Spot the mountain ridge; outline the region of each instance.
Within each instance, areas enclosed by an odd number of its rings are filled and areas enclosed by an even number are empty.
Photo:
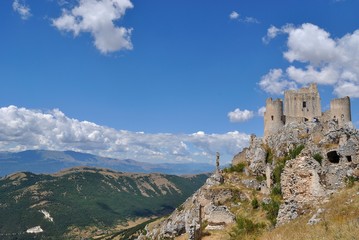
[[[146,173],[155,172],[180,175],[185,174],[195,174],[209,172],[213,171],[214,166],[204,163],[151,163],[143,162],[131,159],[120,159],[104,157],[91,154],[72,151],[34,150],[28,150],[20,152],[0,152],[0,161],[1,165],[0,170],[0,176],[4,176],[15,172],[28,171],[36,173],[54,173],[61,170],[78,166],[98,167],[102,167],[125,172],[139,172]]]
[[[29,172],[20,172],[9,175],[0,179],[0,234],[18,234],[17,239],[30,239],[35,236],[41,239],[53,238],[58,239],[69,239],[78,238],[79,231],[86,236],[94,236],[93,229],[100,231],[105,231],[109,234],[115,234],[118,226],[125,226],[128,222],[140,218],[149,219],[169,213],[202,185],[207,178],[208,174],[202,174],[189,177],[183,177],[158,173],[132,173],[118,172],[110,169],[87,167],[78,167],[69,169],[53,174],[36,174]],[[6,238],[5,235],[1,235],[1,239],[13,239],[12,237]],[[33,235],[27,231],[40,231]]]

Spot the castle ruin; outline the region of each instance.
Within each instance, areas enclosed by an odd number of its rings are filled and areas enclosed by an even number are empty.
[[[266,110],[264,114],[264,139],[280,130],[285,125],[294,122],[305,122],[309,121],[316,122],[323,122],[333,120],[337,122],[340,127],[347,122],[351,121],[350,98],[347,97],[331,100],[329,110],[325,112],[321,112],[321,101],[317,87],[317,84],[313,83],[309,87],[305,87],[298,90],[291,90],[285,91],[284,98],[284,105],[282,99],[273,100],[271,97],[266,100]]]

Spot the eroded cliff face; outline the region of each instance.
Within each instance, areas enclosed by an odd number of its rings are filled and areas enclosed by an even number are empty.
[[[246,160],[248,163],[251,174],[258,175],[266,175],[268,188],[271,188],[280,186],[282,197],[282,203],[280,207],[277,219],[277,225],[283,224],[305,213],[311,207],[316,207],[339,189],[345,186],[346,181],[351,178],[358,178],[359,166],[359,135],[358,130],[354,128],[352,124],[348,123],[341,127],[334,121],[330,121],[325,123],[292,123],[285,126],[278,133],[271,136],[261,143],[260,138],[252,137],[251,144],[248,150],[246,150]],[[280,174],[280,180],[276,179],[281,164],[283,164]],[[294,153],[300,146],[302,151]]]
[[[269,219],[268,224],[282,225],[309,211],[316,209],[334,193],[345,186],[347,181],[351,179],[359,178],[359,132],[350,122],[341,127],[334,121],[324,122],[291,123],[284,126],[278,133],[268,137],[265,141],[253,135],[250,141],[250,146],[235,156],[232,165],[240,165],[244,166],[243,172],[238,175],[216,173],[208,179],[206,184],[202,187],[180,207],[165,220],[148,230],[146,235],[139,239],[155,239],[168,238],[172,239],[182,234],[187,233],[189,239],[196,239],[204,222],[208,229],[217,229],[232,225],[240,208],[251,208],[250,204],[243,204],[257,198],[260,206],[276,201],[280,204],[277,219]],[[240,199],[235,203],[233,199]]]
[[[208,229],[221,229],[226,225],[234,222],[236,216],[222,203],[230,201],[237,193],[228,189],[220,187],[224,180],[220,171],[218,171],[212,175],[200,189],[189,198],[168,217],[163,221],[152,227],[153,228],[144,235],[140,236],[138,239],[171,239],[182,234],[187,233],[190,239],[196,239],[200,234],[201,226],[205,221]]]

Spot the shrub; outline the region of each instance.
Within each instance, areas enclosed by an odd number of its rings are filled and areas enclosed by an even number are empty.
[[[266,148],[266,163],[268,163],[272,164],[273,160],[273,153],[271,149],[272,148],[267,147],[269,148]]]
[[[289,155],[291,159],[293,159],[297,157],[304,148],[305,146],[302,144],[289,151]]]
[[[280,202],[276,198],[272,197],[270,202],[267,204],[263,203],[262,206],[262,207],[266,212],[266,216],[267,218],[271,223],[274,227],[276,224],[276,220],[279,210]]]
[[[280,198],[282,194],[281,189],[280,183],[276,183],[273,187],[271,191],[271,196],[280,196]]]
[[[251,220],[242,216],[237,216],[236,220],[236,224],[233,228],[231,233],[229,233],[231,239],[242,239],[248,235],[255,236],[260,234],[262,229],[265,228],[265,224],[263,223],[255,223]]]
[[[266,180],[266,176],[264,175],[258,175],[257,177],[256,175],[256,180],[259,182],[265,181]]]
[[[359,180],[355,177],[353,176],[347,176],[345,179],[346,186],[349,188],[353,187],[355,182],[355,181]]]
[[[258,209],[259,207],[259,203],[257,199],[258,198],[254,198],[251,202],[251,203],[253,209]]]
[[[322,164],[323,156],[319,153],[315,153],[312,157],[321,165]]]
[[[246,163],[239,163],[239,164],[232,166],[234,165],[232,165],[227,168],[223,169],[223,171],[228,173],[235,172],[243,172],[246,165],[244,164]]]
[[[273,182],[276,183],[280,183],[281,177],[281,175],[284,169],[286,160],[284,160],[277,163],[277,164],[273,170]]]

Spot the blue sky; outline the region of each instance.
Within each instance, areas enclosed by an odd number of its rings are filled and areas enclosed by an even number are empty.
[[[282,97],[281,92],[289,87],[300,87],[312,81],[318,82],[324,111],[328,106],[331,98],[348,95],[352,97],[352,115],[354,124],[358,127],[359,61],[359,2],[354,0],[278,1],[219,1],[209,0],[193,1],[78,0],[5,0],[0,5],[0,23],[3,30],[0,47],[0,74],[1,78],[0,101],[2,121],[0,125],[0,150],[20,150],[38,148],[62,150],[69,149],[109,156],[147,161],[214,161],[216,151],[222,152],[226,162],[247,143],[249,134],[263,135],[263,119],[257,111],[264,106],[266,97]]]

